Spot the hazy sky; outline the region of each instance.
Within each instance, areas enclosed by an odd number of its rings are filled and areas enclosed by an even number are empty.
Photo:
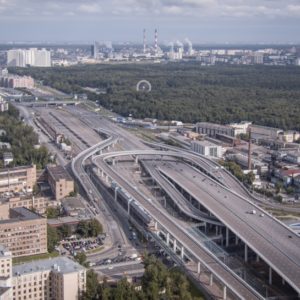
[[[195,42],[205,43],[210,42],[223,43],[228,42],[261,43],[300,42],[300,0],[93,0],[0,0],[0,41],[78,41],[89,42],[95,40],[134,41],[142,41],[142,29],[147,28],[149,42],[153,40],[154,28],[158,28],[160,41],[169,41],[188,38]]]

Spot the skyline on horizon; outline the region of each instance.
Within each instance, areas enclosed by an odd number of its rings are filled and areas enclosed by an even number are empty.
[[[298,0],[170,0],[96,0],[92,1],[78,0],[66,0],[62,3],[58,0],[45,0],[42,7],[37,0],[0,0],[0,42],[20,42],[24,41],[41,42],[76,42],[89,43],[95,40],[108,40],[124,42],[128,41],[142,43],[142,29],[147,28],[147,39],[150,44],[154,41],[154,28],[159,29],[159,41],[164,42],[189,39],[195,44],[233,44],[237,43],[246,44],[300,44],[300,37],[298,31],[300,27],[300,5]]]

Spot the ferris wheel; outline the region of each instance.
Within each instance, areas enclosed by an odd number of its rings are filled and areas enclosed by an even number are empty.
[[[139,92],[151,92],[152,88],[151,83],[149,81],[145,80],[142,80],[138,82],[136,87],[136,91]]]

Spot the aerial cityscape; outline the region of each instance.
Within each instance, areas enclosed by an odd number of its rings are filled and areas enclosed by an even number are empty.
[[[300,23],[300,7],[297,0],[253,0],[233,1],[229,0],[121,1],[46,1],[41,8],[39,1],[0,1],[0,26],[4,29],[0,39],[0,300],[183,300],[226,299],[263,300],[300,299],[300,42],[298,34]]]

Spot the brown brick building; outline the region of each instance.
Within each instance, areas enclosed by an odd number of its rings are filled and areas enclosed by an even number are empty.
[[[66,170],[61,166],[49,166],[47,167],[48,175],[48,182],[54,195],[56,200],[60,200],[69,195],[71,193],[70,192],[74,191],[74,182],[72,178]]]
[[[14,257],[25,256],[43,253],[47,253],[47,219],[23,207],[15,208],[9,210],[9,219],[0,221],[0,245],[4,246],[11,251]]]

